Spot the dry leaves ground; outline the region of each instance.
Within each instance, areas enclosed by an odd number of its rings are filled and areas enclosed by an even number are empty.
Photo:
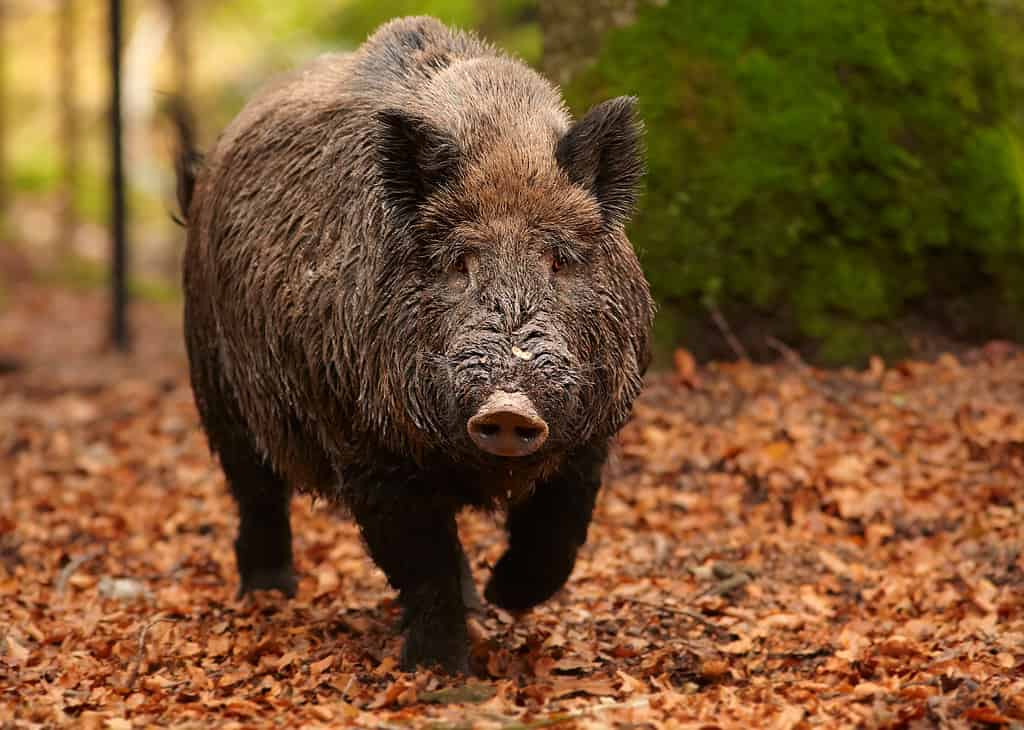
[[[0,353],[22,358],[23,369],[0,377],[0,722],[16,727],[267,726],[765,728],[856,727],[1024,727],[1024,355],[1006,344],[931,363],[875,364],[863,372],[823,373],[784,357],[777,365],[726,364],[697,368],[680,352],[675,373],[654,377],[621,441],[586,549],[568,588],[547,605],[518,620],[492,608],[472,621],[479,676],[468,681],[397,672],[396,605],[385,581],[364,555],[353,526],[323,504],[295,501],[296,556],[303,579],[297,601],[266,595],[248,603],[235,602],[234,511],[197,425],[174,318],[143,308],[136,312],[139,351],[129,362],[96,353],[103,299],[24,287],[12,292],[0,321]],[[461,525],[480,582],[502,550],[501,534],[491,518],[467,514]]]

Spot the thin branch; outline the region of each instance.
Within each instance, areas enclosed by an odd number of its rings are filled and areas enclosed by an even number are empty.
[[[792,348],[773,336],[769,335],[764,338],[769,347],[775,350],[781,355],[795,368],[808,375],[813,374],[812,369],[805,363],[800,355]],[[814,380],[815,386],[820,389],[820,385]]]
[[[138,677],[140,669],[145,653],[145,641],[150,628],[159,623],[167,622],[170,623],[178,622],[180,619],[162,616],[154,619],[147,623],[139,631],[137,651],[133,661],[132,667],[126,680],[125,685],[126,689],[132,689]]]
[[[61,571],[55,583],[55,593],[59,596],[65,592],[68,582],[73,575],[81,566],[97,557],[104,552],[100,549],[96,549],[80,555],[70,560]]]
[[[631,603],[648,607],[657,610],[686,617],[691,619],[718,633],[731,633],[728,629],[713,622],[703,615],[697,612],[675,606],[646,601],[638,598],[625,598],[625,600]]]
[[[746,361],[750,361],[751,359],[748,352],[743,344],[735,334],[729,323],[724,316],[716,304],[707,301],[706,306],[713,321],[738,359]]]

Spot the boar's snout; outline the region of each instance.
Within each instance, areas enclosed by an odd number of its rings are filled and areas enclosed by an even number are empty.
[[[507,457],[522,457],[535,453],[546,441],[549,431],[547,423],[540,417],[530,399],[522,393],[499,391],[493,394],[467,422],[467,429],[471,438],[478,448],[490,454]]]

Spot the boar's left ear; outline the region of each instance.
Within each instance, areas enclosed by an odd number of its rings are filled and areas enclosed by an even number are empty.
[[[397,109],[386,109],[375,114],[379,133],[375,152],[377,169],[382,181],[385,200],[400,216],[413,216],[428,196],[454,178],[458,171],[460,159],[459,147],[450,136],[421,117]]]
[[[555,153],[557,162],[573,182],[585,188],[593,194],[600,206],[606,222],[610,225],[622,224],[632,214],[637,198],[637,188],[645,170],[643,144],[643,126],[635,112],[636,97],[619,97],[598,104],[570,128],[557,144]]]

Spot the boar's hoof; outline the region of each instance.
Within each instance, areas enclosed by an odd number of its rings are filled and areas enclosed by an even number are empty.
[[[529,455],[541,448],[548,436],[548,425],[539,415],[529,398],[523,394],[496,391],[467,422],[467,429],[471,438],[478,448],[490,454],[507,457],[520,457]]]
[[[298,580],[291,566],[287,566],[277,570],[265,571],[254,571],[247,575],[243,575],[237,595],[238,600],[255,591],[279,590],[286,598],[294,598],[297,592]]]
[[[486,587],[484,596],[487,601],[510,612],[520,612],[528,610],[550,598],[564,585],[572,570],[572,561],[566,568],[561,560],[553,559],[550,563],[542,564],[538,561],[524,560],[522,555],[506,553],[498,562]]]
[[[407,632],[401,654],[401,667],[403,671],[414,672],[419,667],[427,668],[438,667],[446,673],[453,675],[457,674],[470,675],[468,635],[464,631],[446,635],[411,630]]]

